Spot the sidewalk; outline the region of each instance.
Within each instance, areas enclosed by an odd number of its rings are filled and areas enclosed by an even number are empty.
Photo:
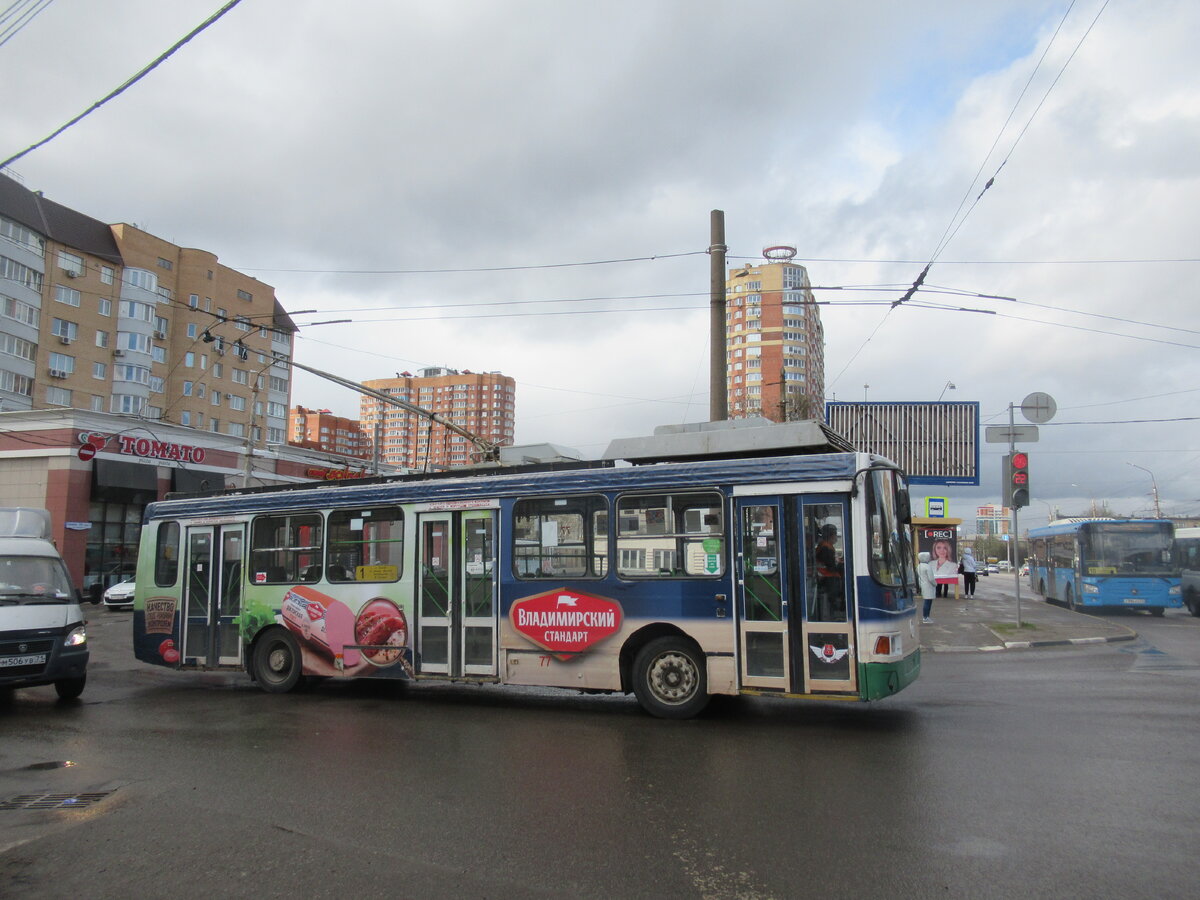
[[[934,599],[931,624],[921,624],[920,637],[922,650],[941,652],[996,651],[1037,647],[1100,643],[1135,639],[1137,616],[1117,613],[1095,615],[1075,612],[1046,602],[1030,588],[1027,577],[1021,579],[1021,628],[1017,627],[1016,595],[1013,576],[1009,572],[979,578],[976,595],[969,599],[962,596],[960,583],[958,597]]]

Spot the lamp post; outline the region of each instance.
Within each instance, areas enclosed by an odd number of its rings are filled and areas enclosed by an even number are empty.
[[[943,397],[947,390],[956,390],[956,386],[953,382],[948,380],[942,390],[937,401],[941,401],[942,397]]]
[[[1150,475],[1152,483],[1152,492],[1154,500],[1156,518],[1162,518],[1162,516],[1157,486],[1154,474],[1149,469],[1139,465],[1127,462],[1128,465],[1146,472]]]

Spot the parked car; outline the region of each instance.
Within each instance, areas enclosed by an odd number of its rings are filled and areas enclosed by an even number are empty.
[[[111,586],[103,593],[103,605],[108,608],[132,608],[134,601],[135,582],[132,577]]]
[[[978,564],[976,569],[976,573],[978,577],[983,577],[989,575],[988,568],[985,564]]]

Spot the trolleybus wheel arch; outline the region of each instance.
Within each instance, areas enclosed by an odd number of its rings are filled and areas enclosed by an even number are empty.
[[[254,644],[253,657],[253,670],[255,678],[261,688],[268,692],[281,693],[293,691],[303,684],[301,651],[295,639],[284,627],[273,627],[264,632]]]
[[[1076,602],[1074,592],[1072,587],[1069,583],[1065,588],[1064,593],[1065,604],[1071,611],[1078,611],[1079,607]]]
[[[665,636],[649,641],[638,653],[633,664],[633,686],[636,697],[645,710],[656,717],[678,719],[690,718],[702,711],[709,701],[704,655],[692,641],[674,636]]]

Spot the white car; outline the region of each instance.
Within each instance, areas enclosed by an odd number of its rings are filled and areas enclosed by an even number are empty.
[[[103,604],[109,608],[132,608],[134,600],[135,581],[131,578],[110,586],[103,594]]]

